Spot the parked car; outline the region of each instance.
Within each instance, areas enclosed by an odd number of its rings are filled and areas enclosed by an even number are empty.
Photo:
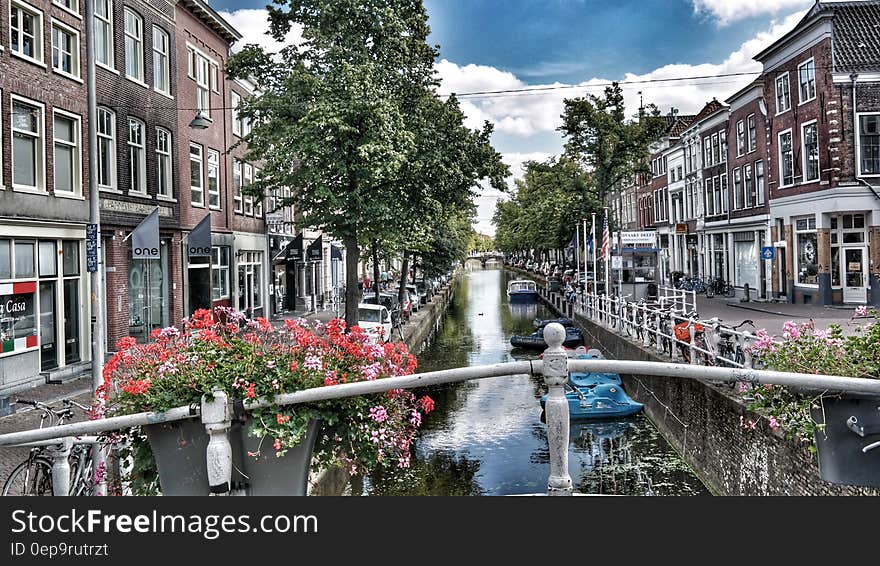
[[[391,315],[392,321],[395,325],[399,323],[402,310],[399,305],[397,293],[387,292],[382,291],[379,296],[381,305],[386,307]],[[375,292],[365,292],[362,299],[363,303],[375,304]]]
[[[382,305],[360,303],[358,306],[358,326],[366,331],[371,343],[380,344],[390,340],[393,326],[390,313],[386,307]]]
[[[407,284],[406,288],[410,295],[412,308],[412,312],[417,312],[420,310],[422,303],[417,290],[416,285],[412,284]]]
[[[430,288],[423,279],[415,283],[418,295],[422,303],[425,304],[431,299],[432,293]]]

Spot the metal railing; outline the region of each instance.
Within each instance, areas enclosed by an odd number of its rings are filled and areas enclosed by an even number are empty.
[[[594,359],[572,359],[562,346],[566,330],[556,322],[545,326],[544,337],[548,345],[541,360],[511,362],[430,372],[405,376],[315,388],[278,396],[271,400],[266,398],[244,401],[245,410],[305,403],[362,395],[488,378],[521,375],[542,376],[549,392],[545,407],[550,466],[546,495],[572,495],[572,483],[568,470],[569,408],[564,389],[569,372],[601,372],[660,376],[675,379],[695,379],[726,382],[737,381],[752,384],[773,384],[880,396],[880,380],[767,371],[732,367],[707,367],[671,363]],[[236,494],[236,490],[230,490],[232,474],[232,451],[229,434],[233,416],[232,401],[224,392],[217,391],[211,400],[203,399],[199,407],[186,406],[159,413],[147,412],[17,432],[0,435],[0,447],[54,443],[63,448],[53,451],[53,494],[64,495],[68,494],[70,477],[67,456],[73,437],[96,435],[137,426],[199,418],[209,434],[206,456],[209,484],[228,494]]]

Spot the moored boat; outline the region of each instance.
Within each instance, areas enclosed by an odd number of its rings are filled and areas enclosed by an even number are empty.
[[[508,298],[510,302],[529,302],[536,301],[538,297],[538,293],[536,283],[531,280],[513,280],[508,283],[507,292]]]
[[[544,338],[543,329],[539,329],[527,336],[515,335],[510,338],[511,346],[520,348],[547,349],[547,344]],[[562,345],[567,348],[574,348],[583,344],[584,339],[580,330],[569,326],[566,330],[565,340]]]

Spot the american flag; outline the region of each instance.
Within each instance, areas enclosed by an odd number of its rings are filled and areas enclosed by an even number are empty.
[[[610,257],[610,240],[608,228],[608,223],[607,208],[605,211],[603,222],[603,239],[602,246],[601,250],[603,259],[608,260]]]

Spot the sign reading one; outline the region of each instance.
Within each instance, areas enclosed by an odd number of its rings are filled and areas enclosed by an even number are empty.
[[[0,355],[14,353],[37,347],[39,343],[35,313],[35,304],[36,282],[28,282],[24,283],[16,283],[0,284]]]
[[[209,212],[189,234],[187,240],[187,252],[189,258],[198,257],[211,257],[211,216]]]
[[[158,206],[135,228],[131,236],[132,242],[132,259],[160,259],[159,223]]]

